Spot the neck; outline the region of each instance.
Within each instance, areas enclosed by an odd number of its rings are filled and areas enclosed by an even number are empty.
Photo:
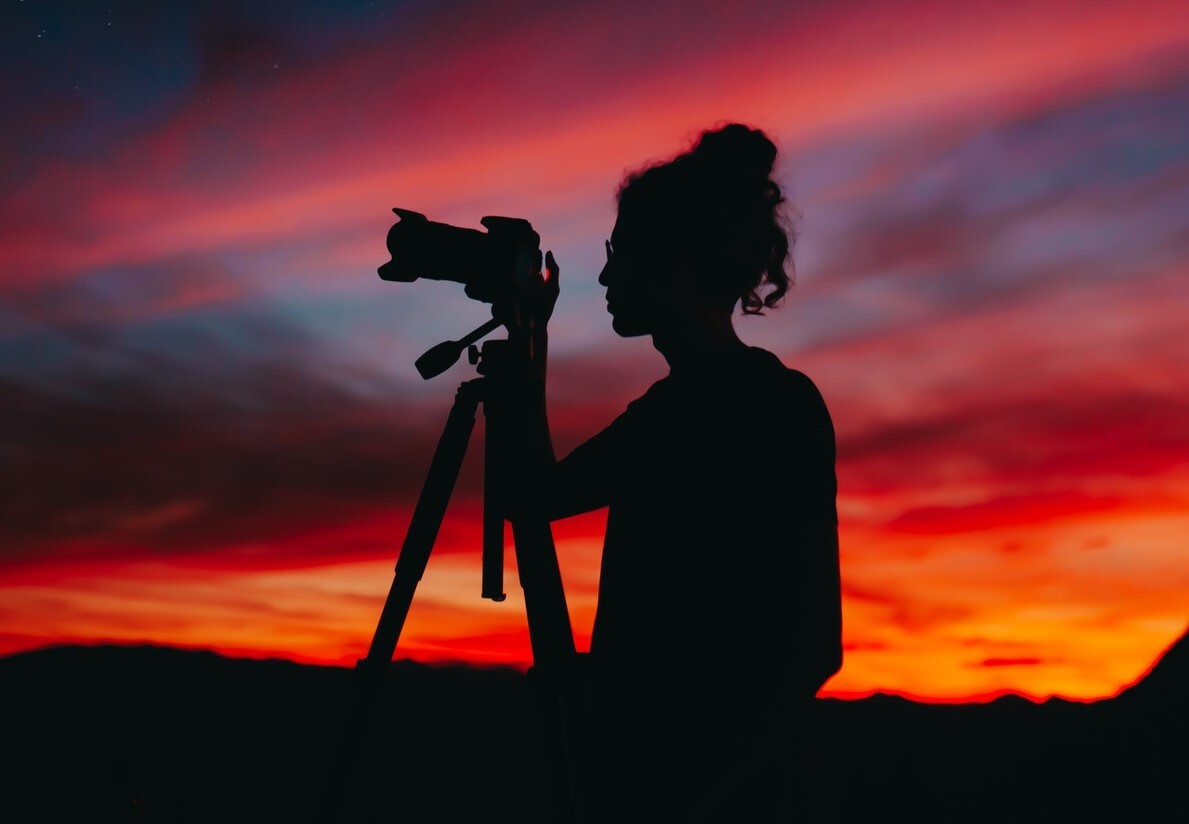
[[[653,333],[653,344],[666,360],[672,373],[697,371],[706,364],[738,352],[745,347],[733,327],[730,310],[708,309],[707,311],[678,318]]]

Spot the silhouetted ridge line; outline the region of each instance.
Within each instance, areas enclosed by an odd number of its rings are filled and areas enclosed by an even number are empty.
[[[1160,655],[1149,669],[1133,684],[1122,691],[1118,696],[1119,700],[1168,705],[1175,703],[1181,706],[1189,696],[1189,626],[1180,636]]]
[[[350,668],[224,657],[212,652],[144,646],[54,647],[0,659],[6,745],[14,763],[0,807],[0,820],[99,818],[145,821],[311,821],[341,738],[345,702],[356,687]],[[1163,702],[1184,680],[1185,638],[1166,651],[1144,680],[1118,698],[1092,703],[998,699],[984,704],[928,704],[888,695],[859,700],[817,699],[808,711],[806,744],[812,752],[810,792],[821,793],[836,820],[993,821],[1113,820],[1133,822],[1187,820],[1184,691],[1174,705]],[[513,669],[426,665],[397,660],[370,730],[352,800],[360,821],[433,809],[436,821],[467,821],[502,813],[521,821],[550,822],[523,787],[525,764],[539,764],[545,753],[539,710],[523,674]]]

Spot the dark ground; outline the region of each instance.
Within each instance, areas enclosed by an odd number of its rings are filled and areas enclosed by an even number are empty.
[[[147,647],[62,647],[0,659],[1,735],[6,755],[0,821],[314,822],[324,810],[336,773],[351,776],[341,788],[339,821],[557,821],[547,781],[553,759],[540,707],[526,677],[514,671],[395,664],[377,702],[360,722],[351,716],[360,690],[356,673],[348,669],[222,658],[214,654]],[[1189,755],[1186,742],[1187,646],[1183,637],[1143,681],[1115,699],[1085,705],[1052,700],[1039,705],[1010,696],[987,704],[929,705],[883,695],[858,701],[817,700],[805,723],[813,754],[810,778],[800,792],[815,821],[1189,822]],[[355,745],[346,744],[352,730],[363,734]]]

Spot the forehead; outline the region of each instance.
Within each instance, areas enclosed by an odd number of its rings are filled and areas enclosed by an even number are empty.
[[[696,245],[705,240],[704,233],[709,227],[705,220],[705,211],[696,201],[694,195],[678,198],[667,191],[659,193],[653,188],[633,189],[624,193],[619,202],[616,220],[611,239],[614,246],[651,247],[665,248],[674,245]]]
[[[611,235],[612,244],[617,247],[626,246],[638,246],[645,245],[647,239],[655,235],[658,227],[657,221],[650,216],[648,211],[637,208],[626,208],[620,207]]]

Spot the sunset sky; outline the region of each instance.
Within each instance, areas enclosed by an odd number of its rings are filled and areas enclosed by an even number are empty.
[[[563,291],[551,325],[550,420],[559,454],[598,431],[665,371],[649,341],[614,336],[597,279],[623,173],[687,148],[701,130],[734,119],[765,129],[780,147],[778,174],[797,216],[796,286],[781,309],[735,324],[744,340],[769,348],[820,386],[837,428],[846,662],[823,694],[852,698],[884,690],[932,700],[980,699],[1003,691],[1094,700],[1132,683],[1189,624],[1189,9],[1184,0],[1108,2],[478,2],[48,2],[4,0],[0,31],[0,654],[67,642],[146,642],[347,665],[366,653],[415,501],[458,384],[476,375],[466,360],[428,382],[412,366],[422,351],[486,322],[491,311],[450,282],[385,283],[376,276],[396,206],[471,228],[486,214],[528,218],[561,263]],[[481,426],[396,652],[399,658],[527,665],[532,657],[514,567],[503,604],[480,599]],[[578,646],[590,643],[605,511],[554,524]]]

